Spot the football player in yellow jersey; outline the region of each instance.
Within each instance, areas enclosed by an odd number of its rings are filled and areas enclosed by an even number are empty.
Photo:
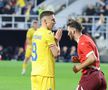
[[[26,38],[26,47],[25,58],[23,62],[22,71],[22,75],[25,75],[27,66],[27,63],[31,56],[32,48],[32,38],[34,33],[37,29],[37,20],[34,20],[32,24],[32,27],[28,29],[30,30],[27,31]]]
[[[55,90],[55,59],[59,54],[60,56],[60,51],[59,42],[62,36],[62,31],[60,30],[57,31],[55,35],[51,31],[55,23],[55,19],[54,14],[52,11],[45,11],[41,13],[40,17],[41,23],[41,27],[34,33],[32,41],[32,65],[31,80],[32,90]]]

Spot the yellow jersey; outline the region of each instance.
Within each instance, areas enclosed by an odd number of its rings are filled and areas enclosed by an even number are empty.
[[[54,71],[55,65],[55,59],[50,49],[50,45],[56,44],[55,40],[54,35],[52,32],[52,31],[46,29],[42,27],[40,28],[34,33],[32,41],[32,70],[31,75],[37,75],[41,76],[54,77],[55,69]]]
[[[27,31],[26,39],[27,38],[29,38],[30,43],[32,46],[32,39],[33,35],[36,30],[32,27]]]

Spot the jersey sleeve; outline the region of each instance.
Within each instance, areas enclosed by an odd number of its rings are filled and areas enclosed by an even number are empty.
[[[92,51],[93,53],[93,49],[92,46],[90,42],[82,42],[80,45],[80,49],[84,56],[87,57],[88,57],[88,56]]]
[[[47,33],[46,38],[46,40],[49,46],[51,45],[55,45],[56,44],[55,40],[54,35],[52,32],[48,32],[50,33]]]
[[[29,29],[26,36],[26,38],[31,38],[31,34]]]

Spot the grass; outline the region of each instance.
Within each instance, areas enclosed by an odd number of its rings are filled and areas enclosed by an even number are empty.
[[[31,85],[30,76],[31,66],[29,63],[26,75],[24,76],[21,75],[22,63],[23,62],[11,61],[0,61],[0,90],[31,90]],[[56,63],[56,90],[75,90],[75,89],[77,86],[78,82],[80,78],[81,73],[75,74],[72,72],[72,68],[73,64],[71,63]],[[101,64],[101,68],[102,70],[105,74],[107,81],[108,83],[108,64]]]

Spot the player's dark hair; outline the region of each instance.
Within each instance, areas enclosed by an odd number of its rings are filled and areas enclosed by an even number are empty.
[[[80,32],[81,32],[83,28],[81,24],[76,21],[72,19],[71,19],[67,22],[67,26],[72,27],[79,31]]]
[[[49,16],[54,14],[54,12],[52,11],[43,11],[40,16],[40,20],[45,16]]]

